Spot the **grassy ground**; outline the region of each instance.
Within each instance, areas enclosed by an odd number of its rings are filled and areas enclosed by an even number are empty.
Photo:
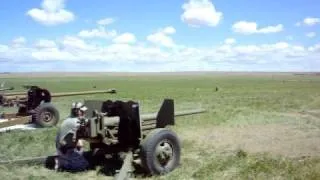
[[[115,99],[140,101],[142,112],[156,111],[164,98],[174,98],[177,110],[201,107],[209,111],[204,114],[177,118],[177,125],[171,128],[180,136],[183,145],[181,166],[171,173],[160,177],[154,177],[150,179],[320,179],[320,149],[319,145],[320,129],[320,77],[312,76],[295,76],[287,74],[277,74],[249,75],[241,74],[235,75],[209,74],[201,75],[147,76],[109,76],[105,75],[77,77],[37,77],[32,78],[12,77],[0,78],[0,81],[5,80],[10,85],[15,86],[17,91],[22,90],[17,87],[23,84],[35,84],[49,89],[53,92],[59,92],[83,90],[92,90],[95,85],[96,89],[111,88],[119,89],[117,95],[96,95],[67,97],[54,99],[54,103],[59,109],[62,119],[68,115],[71,101],[87,99]],[[6,160],[27,157],[49,155],[55,152],[54,143],[56,128],[26,132],[14,132],[0,135],[0,160]],[[23,167],[16,167],[0,166],[0,179],[106,179],[104,175],[98,175],[96,171],[78,174],[56,173],[39,166]]]

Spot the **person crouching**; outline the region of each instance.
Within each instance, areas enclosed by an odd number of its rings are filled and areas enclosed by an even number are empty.
[[[57,155],[54,161],[54,169],[58,171],[78,172],[87,170],[89,167],[89,163],[87,159],[83,155],[83,142],[81,139],[77,139],[76,134],[80,126],[80,119],[85,118],[87,107],[80,102],[72,103],[71,113],[70,117],[69,117],[63,121],[57,133],[56,140],[56,147]]]

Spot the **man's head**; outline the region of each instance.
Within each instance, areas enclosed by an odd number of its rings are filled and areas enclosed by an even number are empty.
[[[87,107],[80,102],[76,102],[72,103],[72,105],[71,112],[72,116],[77,117],[84,117],[87,110]]]

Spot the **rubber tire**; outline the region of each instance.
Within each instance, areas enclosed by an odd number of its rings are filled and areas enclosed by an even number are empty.
[[[174,170],[180,164],[181,146],[180,140],[174,132],[168,129],[163,128],[159,128],[150,132],[142,142],[141,144],[140,155],[142,166],[142,167],[146,172],[147,173],[151,175],[161,175],[166,174]],[[154,159],[155,157],[155,153],[157,144],[161,142],[162,140],[166,140],[169,141],[172,146],[173,152],[173,162],[168,166],[164,168],[160,166],[156,163]]]
[[[44,104],[40,104],[34,111],[33,118],[33,122],[40,126],[41,127],[50,127],[54,126],[58,123],[59,119],[59,115],[60,116],[58,111],[52,104],[48,103],[42,103]],[[47,122],[42,119],[41,118],[41,113],[46,112],[46,111],[51,113],[51,116],[53,116],[52,120],[48,122]]]

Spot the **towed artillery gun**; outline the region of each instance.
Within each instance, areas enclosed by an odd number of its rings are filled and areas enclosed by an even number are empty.
[[[82,95],[96,94],[107,93],[116,93],[115,89],[104,90],[90,91],[77,92],[59,93],[51,93],[46,89],[41,88],[37,86],[24,86],[24,88],[28,89],[26,93],[19,92],[17,93],[6,93],[0,97],[0,106],[4,106],[9,104],[18,106],[18,113],[4,113],[0,114],[0,128],[4,128],[20,124],[28,124],[33,123],[41,127],[50,127],[54,126],[58,123],[60,116],[59,112],[55,106],[51,103],[52,97],[60,97]]]
[[[63,97],[67,96],[86,95],[92,94],[107,93],[116,93],[116,89],[102,90],[87,91],[71,92],[55,93],[51,93],[46,89],[41,88],[37,86],[31,86],[25,85],[24,88],[27,89],[27,92],[14,92],[2,94],[0,94],[0,106],[6,107],[10,107],[19,105],[21,101],[26,101],[29,97],[29,90],[38,91],[39,97],[41,93],[41,98],[44,100],[50,101],[52,97]],[[11,87],[13,88],[6,88],[1,91],[12,90],[15,88]]]
[[[139,103],[132,101],[113,101],[109,100],[105,101],[88,100],[83,103],[88,107],[89,118],[81,120],[80,127],[76,134],[76,139],[83,139],[89,142],[90,148],[88,152],[93,156],[98,153],[99,160],[108,158],[120,161],[121,165],[116,168],[114,174],[116,180],[122,180],[129,179],[134,173],[142,173],[146,175],[161,175],[166,174],[172,171],[180,165],[181,146],[181,142],[175,132],[171,130],[168,126],[175,125],[175,117],[197,114],[207,112],[203,109],[196,109],[180,111],[175,112],[173,99],[165,99],[157,113],[140,114]],[[0,165],[11,164],[22,165],[41,164],[51,169],[56,155],[51,156],[38,157],[9,161],[0,161]],[[109,164],[99,164],[108,166]],[[102,161],[104,163],[108,161]]]
[[[202,109],[197,109],[175,112],[173,99],[165,99],[157,113],[140,114],[139,106],[138,102],[130,101],[125,102],[121,101],[99,101],[89,100],[84,103],[88,108],[91,118],[82,121],[81,125],[76,135],[78,139],[84,139],[90,143],[90,152],[99,152],[105,155],[120,157],[119,153],[122,153],[122,158],[120,158],[122,165],[120,169],[118,169],[115,177],[118,179],[127,179],[132,173],[142,171],[150,175],[159,175],[171,172],[179,165],[180,161],[181,144],[177,135],[166,126],[175,125],[175,117],[196,114],[206,112]]]

